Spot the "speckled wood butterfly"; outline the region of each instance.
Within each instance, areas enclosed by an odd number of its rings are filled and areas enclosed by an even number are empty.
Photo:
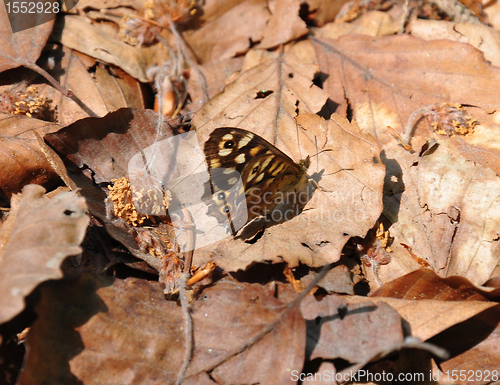
[[[210,183],[206,184],[204,200],[209,204],[208,214],[217,218],[220,222],[229,221],[233,235],[248,222],[257,217],[266,217],[285,207],[295,206],[296,195],[306,190],[308,184],[307,169],[310,163],[309,157],[296,163],[287,155],[258,135],[243,129],[227,127],[214,129],[204,146],[204,150],[210,173]]]

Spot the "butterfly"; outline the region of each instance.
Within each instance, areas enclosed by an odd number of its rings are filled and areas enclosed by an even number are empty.
[[[214,129],[203,147],[210,174],[210,180],[205,187],[204,201],[208,204],[208,214],[217,218],[219,222],[229,223],[233,235],[247,223],[258,217],[269,217],[275,222],[280,222],[290,209],[300,209],[297,203],[298,197],[307,190],[309,182],[307,171],[310,164],[309,156],[297,163],[276,147],[258,135],[244,129],[228,127]],[[300,199],[301,203],[305,205],[305,201]],[[284,219],[290,219],[290,214]]]

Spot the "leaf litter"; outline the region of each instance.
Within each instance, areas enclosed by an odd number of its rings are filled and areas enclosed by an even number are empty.
[[[56,115],[47,119],[62,125],[43,125],[27,114],[22,123],[37,130],[63,159],[44,148],[29,154],[37,140],[30,139],[26,159],[41,159],[40,163],[25,162],[0,182],[5,202],[12,196],[11,208],[2,209],[0,273],[7,291],[22,281],[19,272],[35,266],[37,274],[26,281],[12,305],[1,304],[5,325],[17,324],[33,307],[32,296],[39,296],[38,318],[27,333],[28,349],[19,383],[138,383],[291,383],[295,374],[354,373],[362,368],[376,372],[443,374],[440,370],[495,370],[498,366],[498,289],[474,286],[494,282],[498,274],[498,157],[497,68],[487,61],[496,58],[495,30],[482,24],[456,24],[461,42],[431,38],[425,41],[409,35],[377,37],[405,30],[424,37],[432,23],[418,19],[406,20],[403,4],[365,5],[351,1],[342,8],[319,1],[299,2],[292,0],[280,3],[242,1],[197,5],[186,0],[153,8],[147,3],[79,5],[79,14],[65,15],[57,24],[60,49],[41,50],[52,26],[46,23],[36,50],[25,60],[29,69],[41,53],[40,64],[76,93],[71,100],[38,81],[40,94],[58,107]],[[266,139],[296,162],[310,155],[308,200],[293,217],[284,221],[253,221],[235,239],[224,232],[216,243],[202,244],[203,231],[194,232],[190,218],[204,208],[181,207],[176,200],[197,193],[151,182],[148,173],[162,173],[145,165],[152,147],[189,129],[192,124],[201,146],[215,128],[226,126],[244,128]],[[13,259],[11,249],[19,254],[17,194],[28,182],[48,185],[49,178],[36,178],[38,170],[60,169],[63,161],[78,192],[67,193],[79,202],[87,201],[91,225],[85,241],[80,230],[69,253],[58,253],[61,243],[45,236],[49,253],[57,256],[46,275],[45,258]],[[190,146],[175,154],[167,148],[152,152],[163,169],[177,169],[174,180],[181,186],[198,177],[197,170],[204,164],[202,152],[195,156]],[[132,189],[116,200],[112,195],[133,179],[164,206],[155,215],[137,216],[128,199],[138,191]],[[3,72],[4,94],[27,79],[22,69]],[[61,261],[69,254],[76,269],[64,269],[67,279],[42,283],[61,276]],[[144,108],[152,107],[152,92],[169,122]],[[130,160],[142,158],[139,174],[131,173]],[[19,133],[4,137],[4,149],[19,140]],[[426,11],[410,1],[407,6],[422,17]],[[0,326],[2,345],[13,336]],[[440,19],[432,26],[449,30],[449,23]],[[169,205],[179,208],[175,215],[165,215]],[[14,53],[6,69],[18,66]],[[86,222],[85,205],[77,212]],[[190,252],[186,244],[201,242]],[[166,79],[159,88],[159,72]],[[12,166],[12,156],[1,161]],[[140,267],[145,273],[122,267]]]

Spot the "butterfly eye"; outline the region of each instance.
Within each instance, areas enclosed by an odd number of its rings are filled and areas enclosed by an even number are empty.
[[[220,201],[224,200],[226,196],[225,193],[221,192],[217,195],[218,200],[220,200]]]
[[[228,140],[230,141],[226,141],[224,144],[224,147],[227,148],[233,148],[235,144],[235,142],[231,140]]]
[[[224,209],[224,213],[226,213],[226,214],[230,212],[230,207],[229,206],[225,206]]]

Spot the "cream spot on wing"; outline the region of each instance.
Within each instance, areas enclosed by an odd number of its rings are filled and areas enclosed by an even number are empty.
[[[285,165],[285,163],[281,163],[281,165],[272,172],[272,176],[276,176],[277,175],[284,169]]]
[[[257,155],[257,154],[261,149],[261,147],[257,146],[253,148],[252,148],[249,153],[253,157]]]
[[[222,165],[221,164],[217,159],[211,159],[210,163],[210,167],[213,168],[218,168]]]
[[[234,138],[232,134],[230,133],[229,133],[225,135],[221,138],[225,141],[228,141],[233,139]]]
[[[264,170],[269,164],[274,157],[274,155],[269,156],[267,159],[265,159],[262,165],[262,169]]]
[[[237,148],[239,149],[247,145],[253,138],[253,134],[248,133],[244,138],[239,141],[238,146]]]
[[[223,174],[228,175],[232,174],[235,170],[234,168],[225,168],[223,172]]]
[[[247,183],[251,181],[252,181],[252,179],[257,175],[255,174],[250,174],[250,175],[247,179]]]
[[[243,153],[239,155],[235,158],[236,163],[241,164],[245,162],[246,160],[245,154]]]
[[[255,181],[257,183],[259,182],[264,178],[265,174],[266,173],[263,173],[259,174]]]
[[[237,183],[238,179],[237,177],[233,177],[229,179],[228,182],[229,185],[233,185]]]
[[[268,172],[270,173],[274,172],[272,171],[275,170],[277,166],[278,166],[283,163],[280,162],[278,161],[274,163],[273,163],[269,169]]]
[[[223,148],[219,150],[218,155],[221,156],[226,156],[232,153],[232,148]]]

